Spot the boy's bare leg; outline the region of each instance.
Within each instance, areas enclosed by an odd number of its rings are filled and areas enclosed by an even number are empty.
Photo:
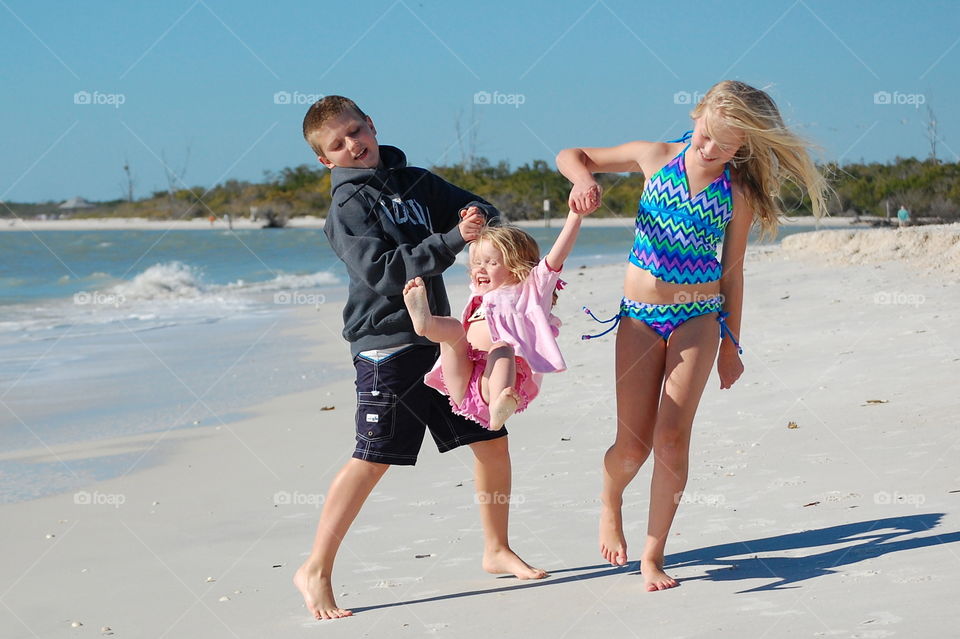
[[[545,571],[532,567],[515,554],[508,544],[508,524],[511,488],[511,465],[507,437],[470,444],[476,459],[475,474],[477,498],[484,535],[484,554],[481,566],[488,572],[494,574],[512,574],[521,579],[542,579],[549,575]]]
[[[413,322],[415,332],[441,345],[441,364],[445,384],[452,400],[458,405],[462,404],[473,370],[474,363],[468,356],[469,345],[466,338],[466,334],[460,321],[451,317],[440,317],[432,315],[422,278],[417,277],[406,284],[403,293],[406,306]]]
[[[516,365],[514,348],[508,344],[497,343],[489,350],[484,376],[488,390],[487,395],[489,399],[490,425],[491,430],[499,430],[515,412],[520,398],[515,390],[516,378]]]
[[[340,543],[371,491],[389,467],[389,465],[352,458],[344,466],[333,481],[327,494],[310,556],[296,572],[293,581],[303,596],[308,612],[317,619],[333,619],[352,615],[351,611],[339,607],[334,598],[332,586],[332,573],[334,562]]]

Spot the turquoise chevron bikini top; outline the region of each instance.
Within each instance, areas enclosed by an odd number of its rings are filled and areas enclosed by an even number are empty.
[[[688,142],[683,151],[647,180],[640,199],[636,221],[635,241],[629,259],[631,263],[650,272],[661,281],[682,284],[702,283],[720,280],[722,270],[716,254],[717,245],[722,241],[725,229],[734,212],[729,165],[725,165],[723,173],[691,199],[684,157],[693,131],[688,131],[680,139],[669,142]]]

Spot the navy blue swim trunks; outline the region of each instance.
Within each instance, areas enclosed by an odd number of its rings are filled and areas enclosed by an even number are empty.
[[[366,357],[362,354],[355,357],[357,399],[356,424],[356,449],[352,457],[368,461],[396,465],[415,465],[425,432],[428,428],[441,454],[463,445],[507,436],[506,428],[496,431],[488,431],[472,421],[452,413],[448,398],[424,384],[423,379],[433,366],[439,356],[439,347],[414,345],[379,359]]]

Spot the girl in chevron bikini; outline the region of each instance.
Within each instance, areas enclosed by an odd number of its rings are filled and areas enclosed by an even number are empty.
[[[573,183],[568,202],[573,212],[587,214],[600,207],[602,192],[592,174],[602,172],[642,172],[647,178],[637,213],[635,241],[629,259],[619,313],[607,321],[616,333],[617,437],[604,456],[600,540],[601,555],[614,566],[628,563],[621,511],[623,492],[651,453],[654,457],[646,541],[639,562],[648,592],[676,587],[679,583],[664,572],[665,544],[687,480],[692,423],[705,385],[716,360],[721,389],[730,388],[744,372],[739,344],[743,295],[743,259],[750,227],[756,222],[766,234],[775,234],[781,212],[777,195],[784,180],[805,186],[817,217],[825,210],[826,183],[812,162],[805,142],[786,127],[773,100],[764,92],[739,82],[723,81],[711,88],[691,113],[695,128],[680,139],[665,143],[636,141],[609,148],[570,148],[557,154],[557,169]],[[717,245],[722,242],[722,258],[717,259]]]

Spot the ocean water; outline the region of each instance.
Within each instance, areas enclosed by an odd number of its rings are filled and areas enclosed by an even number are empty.
[[[317,387],[333,378],[353,373],[344,343],[344,360],[317,365],[303,362],[303,339],[292,339],[289,331],[303,326],[297,308],[344,299],[348,276],[319,229],[226,231],[205,229],[185,231],[152,230],[0,232],[0,454],[0,503],[76,489],[86,481],[115,476],[129,469],[132,460],[122,455],[70,462],[68,468],[56,461],[23,462],[8,459],[15,451],[42,450],[61,444],[230,422],[250,406],[276,396]],[[633,238],[631,228],[584,228],[568,264],[590,265],[623,262]],[[465,251],[444,276],[449,284],[467,283]],[[560,230],[555,227],[529,229],[545,252]],[[340,336],[317,333],[316,339],[341,341]],[[811,229],[791,226],[790,232]]]

